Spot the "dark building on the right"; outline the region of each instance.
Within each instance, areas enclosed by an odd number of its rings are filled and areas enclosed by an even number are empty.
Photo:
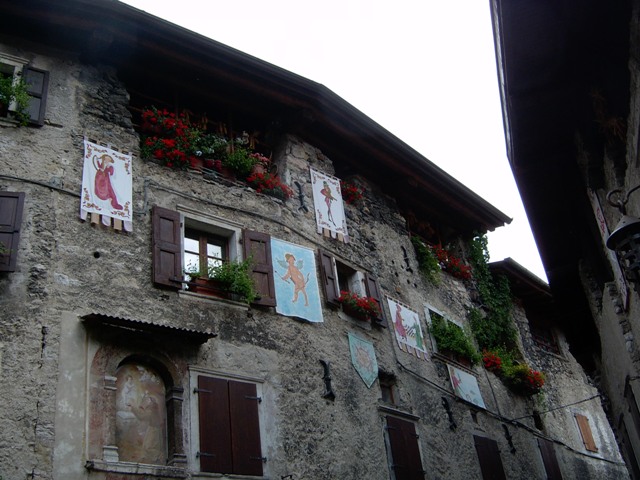
[[[491,6],[506,139],[509,162],[522,197],[560,315],[560,321],[567,334],[572,351],[606,399],[607,413],[633,479],[640,479],[640,283],[640,0],[491,0]]]

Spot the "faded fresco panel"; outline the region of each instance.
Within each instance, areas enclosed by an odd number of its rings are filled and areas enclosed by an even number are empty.
[[[116,374],[116,443],[118,447],[119,459],[125,461],[152,464],[166,464],[166,420],[165,389],[163,381],[154,371],[144,366],[136,364],[125,364],[119,368]]]

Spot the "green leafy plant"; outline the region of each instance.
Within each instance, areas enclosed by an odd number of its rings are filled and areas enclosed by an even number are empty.
[[[238,296],[243,301],[247,303],[253,302],[257,296],[254,281],[251,274],[252,259],[250,258],[243,261],[237,261],[223,262],[217,265],[210,265],[207,267],[196,266],[192,265],[184,272],[192,282],[200,279],[204,279],[208,282],[215,285],[214,289],[218,289],[224,292]]]
[[[527,364],[517,364],[513,365],[504,365],[502,371],[503,382],[513,391],[519,394],[527,396],[535,395],[540,392],[546,381],[546,377],[542,372],[534,370]]]
[[[230,293],[238,296],[247,303],[253,302],[257,296],[253,279],[251,273],[252,259],[247,259],[243,261],[236,261],[224,262],[219,265],[211,265],[208,269],[208,276],[210,280],[214,280],[220,282],[222,289]]]
[[[222,159],[222,165],[236,172],[238,176],[244,179],[250,175],[253,167],[258,161],[253,155],[252,157],[250,151],[243,147],[235,146],[235,148]]]
[[[441,269],[440,263],[432,247],[428,245],[416,236],[412,236],[411,241],[415,250],[420,270],[429,282],[434,285],[439,285],[441,281],[440,275]]]
[[[26,125],[29,120],[28,110],[30,99],[28,92],[28,87],[25,81],[19,76],[15,81],[13,75],[0,75],[0,111],[6,110],[7,113],[18,121],[20,125]],[[9,107],[15,102],[15,110],[9,111]]]
[[[486,313],[484,316],[479,309],[474,308],[469,310],[468,314],[472,331],[481,349],[488,349],[505,348],[512,349],[516,348],[515,341],[517,334],[511,316],[513,305],[508,279],[502,276],[494,278],[488,267],[489,258],[487,236],[476,236],[471,243],[469,256],[480,299]]]
[[[439,351],[446,351],[450,352],[456,356],[462,357],[470,361],[472,365],[478,363],[481,358],[470,339],[461,327],[447,320],[434,312],[430,312],[431,322],[430,330],[437,344]]]
[[[209,159],[224,159],[227,153],[228,139],[216,134],[199,132],[193,143],[192,147],[195,155],[198,157]]]
[[[509,389],[518,394],[527,396],[531,396],[539,393],[545,384],[546,378],[543,372],[535,370],[525,363],[514,358],[514,352],[502,348],[491,351],[484,350],[482,354],[483,362],[486,369],[495,373]]]

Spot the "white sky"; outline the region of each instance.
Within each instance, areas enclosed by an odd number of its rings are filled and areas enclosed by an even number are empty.
[[[350,103],[512,218],[512,224],[489,234],[489,246],[492,262],[509,256],[540,277],[546,278],[507,159],[501,112],[492,30],[488,0],[325,0],[321,2],[307,2],[303,0],[245,0],[241,1],[197,0],[124,0],[128,4],[324,85]]]

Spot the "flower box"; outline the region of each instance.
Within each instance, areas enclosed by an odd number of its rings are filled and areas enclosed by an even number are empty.
[[[353,292],[346,291],[342,291],[338,301],[342,306],[343,311],[348,315],[359,320],[368,321],[372,318],[380,318],[380,309],[376,300],[370,297],[362,297]]]

